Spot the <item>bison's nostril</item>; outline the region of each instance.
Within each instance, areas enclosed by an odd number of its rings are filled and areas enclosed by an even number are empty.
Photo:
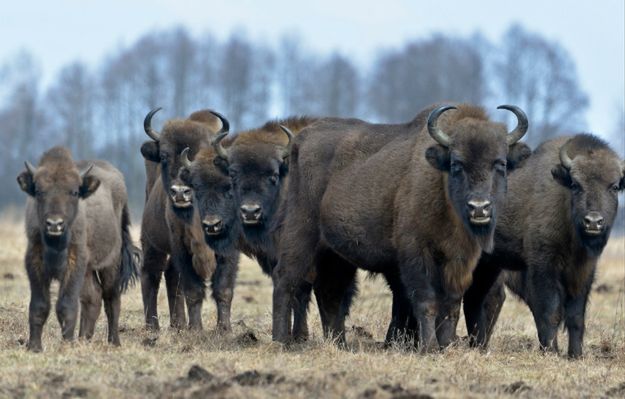
[[[491,209],[491,202],[487,200],[471,200],[466,203],[472,216],[477,217],[486,217],[490,215]]]
[[[46,229],[48,233],[61,233],[63,232],[65,227],[64,220],[61,218],[49,218],[47,219],[46,220]]]
[[[586,229],[591,230],[599,230],[603,227],[604,223],[604,219],[602,215],[598,212],[592,211],[594,212],[589,212],[584,218],[584,222]]]
[[[250,223],[255,223],[259,221],[262,214],[262,209],[260,205],[256,204],[243,204],[240,208],[242,217],[244,222],[249,224]]]

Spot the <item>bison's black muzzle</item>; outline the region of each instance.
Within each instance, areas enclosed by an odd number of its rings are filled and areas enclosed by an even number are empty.
[[[193,193],[191,188],[185,185],[172,185],[170,188],[170,196],[172,200],[174,207],[181,208],[187,208],[192,206],[192,199]]]
[[[255,225],[260,223],[262,214],[262,209],[260,205],[256,204],[243,204],[240,208],[241,216],[243,223],[247,225]]]
[[[595,211],[590,211],[584,218],[583,224],[584,226],[584,232],[588,235],[594,236],[602,234],[605,227],[604,218],[600,213]]]
[[[216,236],[221,234],[223,230],[223,224],[222,220],[216,217],[206,217],[202,222],[203,229],[205,234],[209,236]]]
[[[492,203],[488,200],[468,200],[467,205],[469,212],[469,219],[471,224],[483,226],[488,224],[491,222],[492,210]]]
[[[46,233],[48,236],[57,237],[62,235],[65,231],[65,221],[61,218],[55,217],[57,218],[46,218]]]

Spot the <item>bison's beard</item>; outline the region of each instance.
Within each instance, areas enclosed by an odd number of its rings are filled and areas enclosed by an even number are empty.
[[[588,252],[591,257],[598,257],[602,254],[603,249],[607,243],[610,233],[610,227],[606,227],[603,232],[599,235],[595,236],[588,235],[584,232],[583,227],[578,228],[578,234],[582,243],[584,247]]]
[[[183,223],[190,224],[193,222],[194,212],[194,207],[183,208],[179,208],[172,205],[171,205],[173,212],[177,218],[181,220]]]
[[[488,225],[482,226],[470,225],[470,230],[473,236],[476,240],[480,246],[483,252],[488,253],[492,253],[494,249],[494,239],[495,221],[494,217]]]

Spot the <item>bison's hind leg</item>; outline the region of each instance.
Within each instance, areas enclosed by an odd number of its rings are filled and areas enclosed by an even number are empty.
[[[93,336],[97,319],[98,319],[101,308],[102,300],[102,288],[95,271],[89,269],[86,274],[84,283],[81,291],[80,300],[81,303],[80,318],[79,337],[89,340]]]
[[[314,284],[315,294],[322,319],[324,338],[336,340],[338,344],[343,346],[346,344],[345,337],[345,320],[349,312],[353,296],[357,293],[356,277],[356,268],[332,252],[328,251],[318,258],[317,269],[317,277]]]
[[[104,307],[107,318],[108,331],[107,336],[108,342],[116,346],[120,346],[119,329],[119,318],[121,307],[121,291],[122,289],[118,267],[108,267],[97,272],[102,286],[102,295],[104,303]]]

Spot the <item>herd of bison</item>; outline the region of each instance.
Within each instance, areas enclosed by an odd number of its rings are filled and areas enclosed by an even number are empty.
[[[160,132],[151,125],[158,108],[146,115],[143,127],[149,139],[140,148],[146,171],[146,198],[141,227],[141,250],[133,244],[129,231],[130,218],[123,174],[104,160],[74,161],[68,149],[55,146],[44,153],[36,166],[28,162],[16,181],[28,195],[25,218],[28,247],[24,258],[31,289],[28,350],[42,351],[41,332],[51,310],[50,281],[60,281],[56,312],[64,340],[72,340],[79,315],[79,337],[91,338],[103,302],[108,324],[108,342],[120,346],[118,322],[123,291],[140,278],[146,327],[159,330],[157,299],[161,278],[165,277],[171,328],[202,329],[202,305],[209,282],[217,310],[217,330],[226,333],[231,329],[230,316],[240,253],[253,257],[273,282],[272,337],[281,343],[308,339],[307,308],[314,291],[324,336],[343,346],[346,341],[345,321],[357,292],[356,269],[382,275],[392,293],[391,321],[384,342],[414,346],[424,352],[438,351],[454,342],[462,304],[471,347],[486,347],[505,298],[505,285],[527,303],[534,317],[541,350],[558,352],[557,331],[562,322],[568,332],[568,357],[582,356],[586,305],[598,262],[617,212],[619,191],[625,189],[625,163],[601,138],[585,133],[546,141],[533,150],[520,141],[530,128],[526,114],[515,105],[498,106],[518,119],[514,130],[491,120],[483,107],[460,104],[430,106],[404,124],[375,124],[356,119],[296,117],[269,122],[258,128],[229,135],[229,121],[215,110],[201,110],[184,119],[167,120]]]

